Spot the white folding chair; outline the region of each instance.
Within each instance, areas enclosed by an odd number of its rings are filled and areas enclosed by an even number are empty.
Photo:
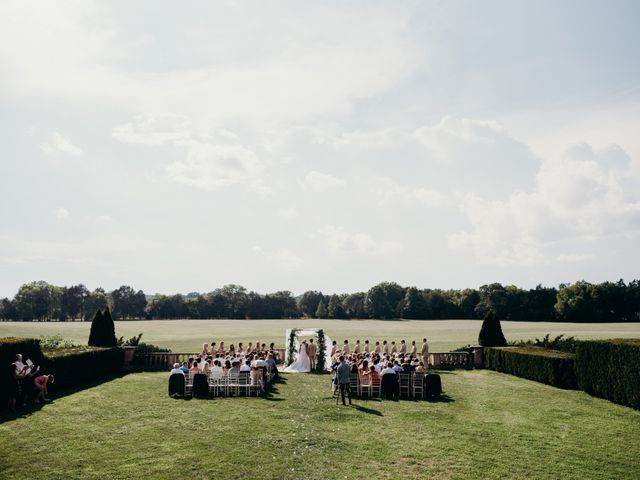
[[[413,372],[412,386],[413,396],[415,398],[419,398],[424,399],[424,379],[425,375],[422,373]]]

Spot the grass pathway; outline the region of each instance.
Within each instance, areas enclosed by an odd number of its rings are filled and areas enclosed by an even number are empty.
[[[639,478],[640,439],[640,413],[578,392],[566,391],[491,371],[462,371],[442,374],[446,396],[440,402],[357,401],[353,408],[337,406],[330,396],[329,376],[289,374],[266,398],[199,400],[176,400],[166,397],[166,374],[148,373],[133,374],[63,397],[18,419],[5,420],[0,426],[0,477],[4,479],[43,478],[274,478],[334,479],[341,478],[537,478]]]

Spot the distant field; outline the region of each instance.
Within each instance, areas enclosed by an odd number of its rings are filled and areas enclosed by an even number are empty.
[[[406,339],[409,344],[412,339],[419,343],[424,336],[428,338],[433,351],[446,351],[463,345],[476,343],[481,321],[477,320],[403,320],[393,321],[371,320],[333,320],[299,319],[295,320],[182,320],[122,321],[116,322],[116,335],[128,338],[143,331],[143,341],[171,348],[174,351],[196,351],[206,342],[225,340],[226,344],[242,342],[274,342],[282,349],[285,345],[285,328],[322,327],[331,338],[340,342],[348,338],[352,343],[357,339],[374,341]],[[574,336],[582,339],[605,338],[640,338],[640,323],[609,323],[587,324],[535,322],[513,322],[503,321],[502,326],[508,340],[541,338],[544,334]],[[0,327],[0,336],[47,336],[59,334],[76,343],[82,344],[87,342],[90,322],[44,323],[22,322],[1,322]]]

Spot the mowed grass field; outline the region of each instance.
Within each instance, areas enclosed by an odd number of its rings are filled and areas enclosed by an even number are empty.
[[[143,341],[170,348],[176,352],[195,352],[200,350],[203,343],[224,340],[226,344],[244,342],[276,343],[279,348],[285,348],[285,329],[290,328],[318,327],[324,329],[326,334],[340,343],[347,338],[353,343],[357,339],[374,341],[405,339],[409,344],[412,339],[419,345],[423,337],[428,337],[432,351],[445,351],[462,346],[476,343],[481,324],[480,320],[399,320],[393,321],[371,320],[338,320],[297,319],[293,320],[167,320],[145,321],[116,321],[116,335],[128,338],[143,331]],[[591,324],[502,321],[502,328],[508,340],[523,340],[540,338],[549,332],[552,336],[563,334],[583,339],[602,338],[640,338],[640,323],[613,323]],[[90,322],[0,322],[0,336],[27,336],[32,337],[59,335],[78,344],[87,344]]]
[[[0,427],[0,479],[184,479],[209,478],[246,479],[426,479],[508,478],[513,479],[640,479],[640,412],[574,391],[567,391],[492,371],[477,370],[442,373],[445,395],[438,401],[402,401],[356,400],[353,407],[337,406],[330,394],[329,375],[289,374],[264,398],[224,398],[212,400],[181,400],[167,397],[167,373],[134,373],[57,399],[38,410],[30,410],[15,418],[5,418]]]

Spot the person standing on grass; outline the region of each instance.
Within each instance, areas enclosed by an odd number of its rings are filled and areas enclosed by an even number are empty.
[[[317,348],[313,340],[314,339],[310,339],[307,348],[307,353],[309,357],[310,361],[310,365],[311,371],[315,371],[316,365],[316,360]]]
[[[349,399],[349,405],[352,405],[352,400],[350,394],[350,369],[349,365],[345,360],[344,354],[339,358],[340,362],[337,368],[336,372],[339,386],[340,390],[340,395],[336,399],[336,404],[338,404],[338,400],[341,396],[342,400],[342,404],[346,406],[345,397],[345,392]]]
[[[429,361],[429,348],[427,340],[427,338],[424,338],[422,347],[421,352],[422,357],[425,369],[428,369]]]

